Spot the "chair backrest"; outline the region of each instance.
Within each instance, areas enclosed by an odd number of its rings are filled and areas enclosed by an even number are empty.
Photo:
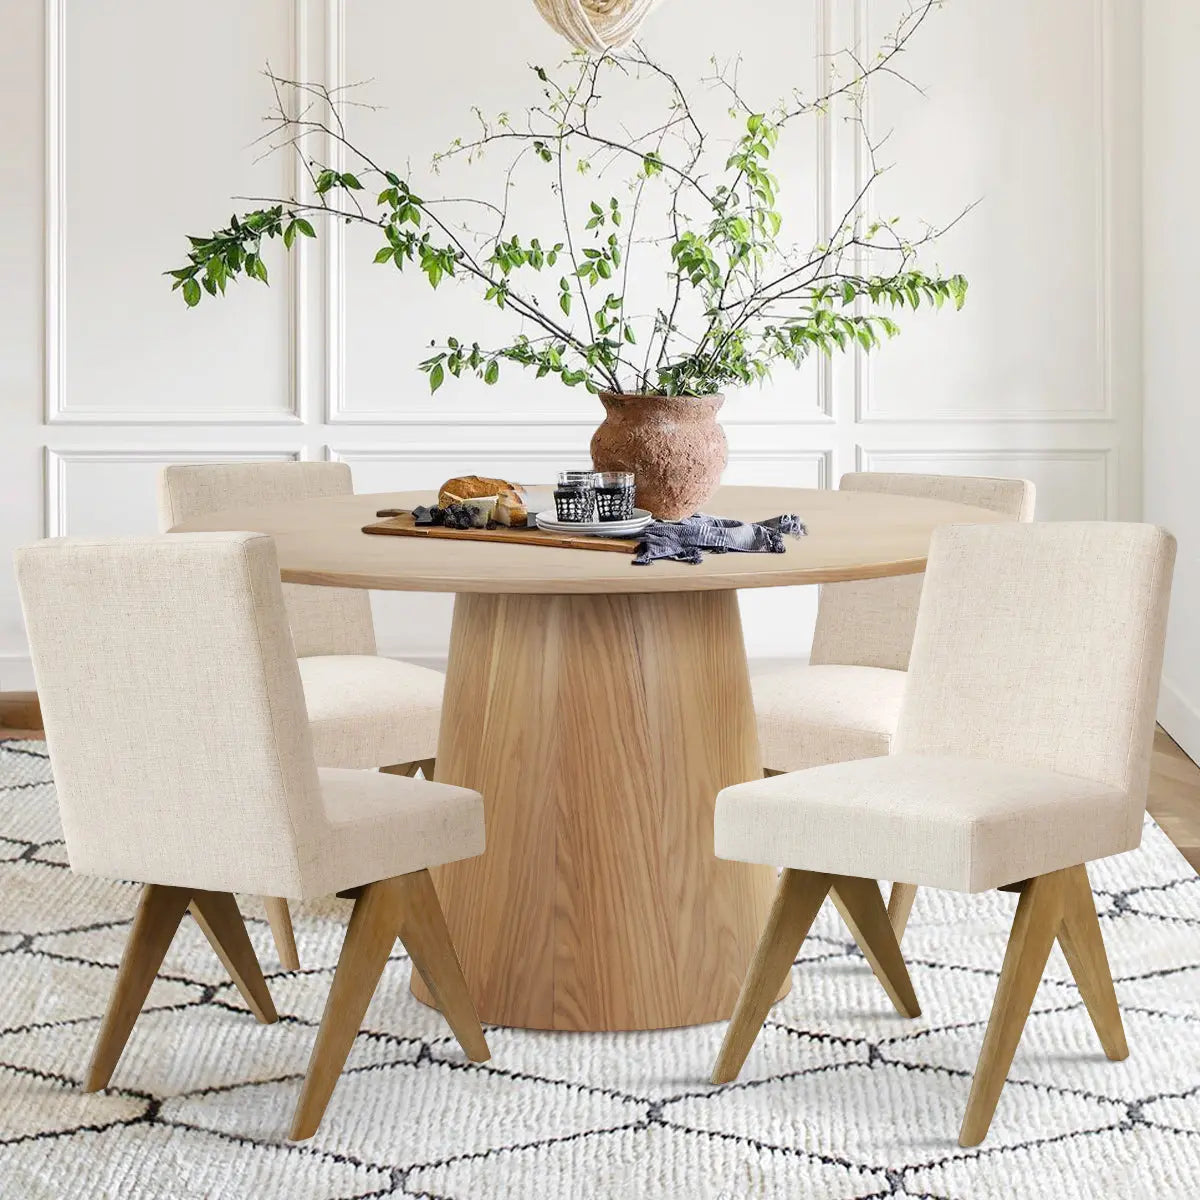
[[[302,688],[282,600],[274,542],[267,535],[240,532],[183,534],[131,539],[50,539],[16,551],[17,576],[70,862],[80,872],[153,883],[272,895],[299,895],[303,876],[316,849],[302,839],[319,837],[323,813]]]
[[[879,667],[904,670],[907,666],[921,593],[923,574],[889,578],[822,585],[810,659],[812,664],[832,664]],[[843,474],[839,488],[943,500],[1001,512],[1018,521],[1028,522],[1033,518],[1035,490],[1032,482],[1021,479],[864,472]]]
[[[167,466],[160,474],[159,499],[160,528],[164,533],[174,525],[223,510],[353,493],[350,465],[340,462],[270,462],[181,464]],[[327,654],[375,654],[376,645],[368,591],[286,584],[283,591],[296,652],[299,657]]]
[[[1136,801],[1139,825],[1147,786],[1175,544],[1173,536],[1152,525],[1104,522],[1053,522],[1028,525],[948,526],[934,533],[894,752],[940,753],[1041,767],[1117,787]]]

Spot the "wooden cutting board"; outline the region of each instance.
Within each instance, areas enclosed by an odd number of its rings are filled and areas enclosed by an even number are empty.
[[[481,541],[499,544],[522,544],[597,551],[608,551],[632,555],[638,543],[637,539],[621,539],[582,535],[572,535],[532,528],[510,528],[502,526],[492,529],[450,529],[440,526],[415,526],[412,513],[403,513],[362,527],[362,532],[369,534]]]

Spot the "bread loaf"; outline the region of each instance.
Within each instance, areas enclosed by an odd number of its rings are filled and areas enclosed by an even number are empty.
[[[438,505],[443,508],[472,498],[508,496],[514,500],[520,499],[513,485],[504,480],[474,475],[453,478],[446,481],[439,490]]]

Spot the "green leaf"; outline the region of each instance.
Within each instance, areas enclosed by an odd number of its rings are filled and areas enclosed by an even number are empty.
[[[444,382],[445,374],[442,364],[438,362],[431,370],[429,376],[431,393],[436,392]]]
[[[283,234],[283,240],[286,248],[290,249],[293,244],[295,236],[296,223],[293,219],[285,228]]]
[[[353,190],[361,190],[363,185],[353,173],[345,172],[341,174],[340,179],[342,186]]]
[[[564,291],[560,294],[559,301],[559,305],[564,315],[570,316],[572,298],[569,292]]]
[[[488,364],[484,372],[484,380],[485,384],[491,385],[496,383],[499,377],[499,366],[497,360],[492,359]]]
[[[395,252],[394,246],[385,246],[378,251],[374,257],[373,261],[377,264],[384,263],[390,260]]]
[[[200,286],[194,278],[184,280],[182,289],[185,302],[188,307],[193,307],[197,305],[201,298],[201,290]]]
[[[294,223],[299,232],[305,236],[311,238],[315,238],[316,236],[314,228],[308,220],[302,217],[297,217]]]

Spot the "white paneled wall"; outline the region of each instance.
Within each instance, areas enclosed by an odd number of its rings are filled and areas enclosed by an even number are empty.
[[[261,66],[333,83],[368,80],[353,131],[417,184],[432,153],[472,127],[470,108],[517,109],[529,95],[528,63],[554,63],[565,51],[526,0],[450,0],[427,6],[365,0],[209,0],[202,12],[182,1],[46,0],[0,7],[0,169],[6,201],[0,302],[3,514],[0,565],[0,689],[28,684],[26,650],[7,557],[12,546],[36,536],[152,530],[157,467],[168,461],[329,456],[351,462],[358,491],[430,486],[466,469],[536,481],[586,459],[587,440],[601,413],[595,400],[510,371],[495,389],[464,381],[431,397],[415,365],[431,338],[494,327],[494,319],[452,284],[432,295],[420,280],[371,265],[374,247],[351,228],[271,263],[273,287],[239,284],[225,301],[187,312],[159,273],[182,259],[185,233],[213,228],[235,207],[229,196],[290,192],[293,164],[251,150],[271,98]],[[829,486],[855,468],[1025,475],[1036,480],[1043,517],[1136,517],[1140,503],[1140,323],[1128,315],[1139,301],[1139,8],[1117,0],[947,0],[904,55],[903,69],[927,94],[884,80],[868,116],[873,132],[888,132],[878,211],[943,221],[971,200],[980,203],[941,243],[935,258],[972,279],[971,299],[963,313],[907,317],[904,336],[876,356],[849,355],[727,399],[731,482]],[[903,0],[743,0],[731,21],[729,0],[664,0],[645,27],[645,48],[688,80],[709,72],[708,57],[743,52],[742,86],[763,104],[796,88],[810,93],[827,76],[831,49],[877,44]],[[855,196],[865,165],[851,127],[836,118],[813,121],[780,156],[787,226],[798,239],[813,236]],[[750,653],[775,657],[807,652],[815,596],[791,590],[743,597]],[[383,650],[432,661],[444,654],[449,612],[446,598],[390,595],[376,604]],[[546,190],[533,188],[513,197],[520,227],[532,234],[548,215]],[[217,44],[197,28],[229,31]]]
[[[1145,517],[1169,527],[1179,539],[1160,703],[1160,720],[1179,744],[1200,762],[1200,537],[1200,406],[1195,365],[1195,285],[1200,272],[1200,245],[1194,237],[1179,237],[1189,223],[1200,181],[1200,162],[1196,154],[1196,121],[1200,103],[1200,75],[1197,71],[1195,47],[1200,36],[1200,7],[1191,0],[1154,0],[1145,7],[1144,69],[1145,73],[1144,242],[1145,263],[1145,414],[1146,454]]]

